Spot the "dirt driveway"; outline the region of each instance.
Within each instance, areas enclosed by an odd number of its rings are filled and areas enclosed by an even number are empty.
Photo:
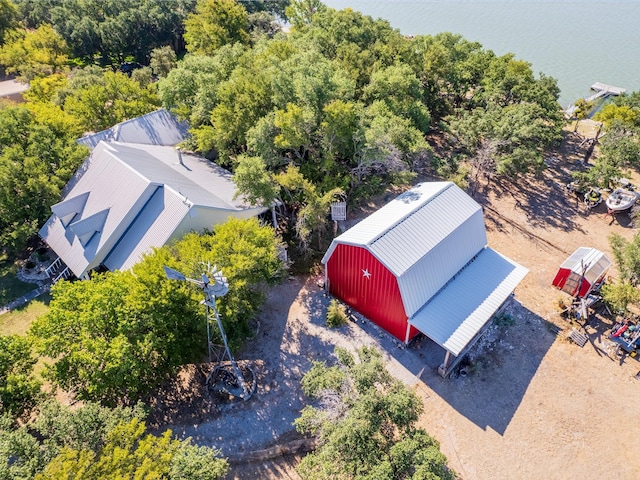
[[[503,189],[496,185],[478,193],[476,199],[483,204],[490,246],[528,267],[530,272],[518,288],[510,310],[514,324],[492,327],[474,352],[466,374],[443,380],[435,371],[445,352],[426,338],[405,349],[368,322],[354,322],[336,331],[324,327],[324,312],[329,300],[312,278],[292,278],[274,289],[261,314],[258,334],[237,357],[251,361],[258,376],[258,390],[247,403],[224,405],[216,404],[203,397],[193,398],[189,417],[179,416],[166,404],[167,419],[173,420],[171,427],[179,436],[192,436],[196,442],[218,447],[236,464],[227,478],[298,478],[293,469],[297,457],[243,466],[244,454],[296,437],[291,425],[305,403],[298,382],[313,360],[330,360],[335,345],[354,349],[361,345],[376,345],[382,350],[393,373],[415,388],[424,401],[425,412],[419,423],[439,441],[451,467],[465,479],[599,479],[640,478],[640,450],[635,439],[638,407],[640,403],[640,381],[635,378],[640,369],[640,362],[632,359],[617,360],[606,338],[611,321],[594,316],[585,327],[590,341],[582,348],[565,339],[573,326],[557,314],[557,300],[564,295],[549,285],[560,263],[579,246],[591,246],[609,253],[608,236],[615,231],[629,239],[637,232],[629,215],[621,214],[612,223],[602,205],[588,215],[562,187],[583,157],[575,139],[564,146],[563,155],[548,159],[549,168],[540,179]]]

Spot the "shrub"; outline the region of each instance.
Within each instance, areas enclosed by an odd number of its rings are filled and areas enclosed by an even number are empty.
[[[345,306],[336,299],[332,299],[329,305],[327,312],[327,325],[331,328],[336,328],[346,324],[348,319]]]
[[[501,313],[494,318],[494,324],[498,326],[499,327],[504,328],[509,327],[515,324],[515,321],[511,314],[505,313]]]

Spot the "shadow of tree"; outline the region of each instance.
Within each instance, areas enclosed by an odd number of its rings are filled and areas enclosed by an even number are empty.
[[[282,284],[273,288],[258,317],[259,323],[256,333],[234,357],[239,363],[246,362],[253,370],[257,378],[257,389],[248,401],[226,401],[208,396],[204,384],[207,373],[201,370],[181,390],[175,387],[172,392],[163,394],[162,404],[170,403],[169,415],[156,417],[154,427],[160,431],[170,428],[181,438],[191,436],[196,443],[220,448],[225,456],[263,448],[288,435],[294,430],[293,423],[309,400],[304,395],[301,388],[301,378],[311,367],[314,360],[322,361],[330,357],[334,348],[329,335],[322,335],[326,327],[320,326],[324,317],[324,305],[329,302],[321,290],[307,278],[292,277]]]
[[[487,330],[488,340],[481,339],[470,349],[465,376],[455,372],[447,379],[443,379],[436,371],[445,356],[445,350],[426,337],[404,348],[385,340],[380,341],[381,348],[413,376],[416,383],[422,382],[473,423],[484,429],[490,428],[503,435],[520,404],[529,385],[544,357],[556,338],[547,326],[547,321],[515,302],[509,311],[515,323],[507,328],[492,326]],[[410,380],[411,376],[405,375],[405,381]]]

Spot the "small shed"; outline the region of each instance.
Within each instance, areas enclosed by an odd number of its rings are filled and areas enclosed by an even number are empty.
[[[333,240],[322,261],[325,266],[325,284],[331,294],[343,301],[401,341],[407,343],[421,331],[448,352],[441,370],[447,374],[451,355],[459,358],[475,340],[493,315],[527,273],[527,269],[489,248],[481,206],[452,182],[424,182],[404,193]]]
[[[572,296],[580,297],[584,298],[592,291],[594,287],[602,283],[611,264],[611,262],[604,253],[594,248],[588,247],[579,247],[576,251],[563,262],[558,271],[552,283],[556,287]]]

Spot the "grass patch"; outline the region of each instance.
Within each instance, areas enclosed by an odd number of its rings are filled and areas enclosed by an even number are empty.
[[[16,274],[19,268],[16,262],[7,258],[6,255],[0,255],[0,305],[4,305],[22,296],[37,287],[37,285],[20,281],[17,277]]]
[[[45,314],[49,310],[50,295],[47,293],[42,295],[23,306],[4,314],[0,315],[0,335],[10,335],[12,334],[24,335],[36,318]]]

